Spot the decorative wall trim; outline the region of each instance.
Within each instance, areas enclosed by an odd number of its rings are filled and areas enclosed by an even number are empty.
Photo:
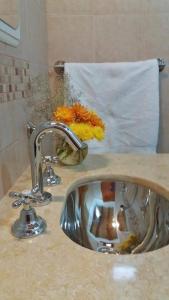
[[[0,103],[8,102],[23,98],[27,98],[31,96],[32,95],[31,86],[30,70],[28,62],[3,55],[0,54],[0,61],[4,62],[0,64]]]

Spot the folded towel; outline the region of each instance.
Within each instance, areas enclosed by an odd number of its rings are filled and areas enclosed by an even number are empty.
[[[79,99],[81,103],[96,111],[104,121],[106,126],[106,133],[105,140],[101,142],[93,141],[88,142],[91,153],[109,152],[122,153],[155,153],[158,139],[159,119],[159,72],[158,63],[156,59],[136,62],[112,63],[65,63],[65,72],[69,77],[69,83],[72,97]]]

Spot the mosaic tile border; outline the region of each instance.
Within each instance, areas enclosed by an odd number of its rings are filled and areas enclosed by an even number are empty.
[[[28,62],[26,61],[15,58],[1,54],[0,55],[0,103],[10,102],[16,100],[24,98],[27,98],[32,96],[31,80],[30,75],[30,66]]]

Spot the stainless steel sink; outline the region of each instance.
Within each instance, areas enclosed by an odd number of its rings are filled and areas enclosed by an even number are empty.
[[[134,254],[156,250],[169,244],[169,200],[158,194],[154,190],[142,185],[127,181],[115,180],[91,181],[78,186],[71,191],[67,197],[65,202],[60,221],[61,227],[65,234],[74,242],[86,248],[99,252],[109,254]]]

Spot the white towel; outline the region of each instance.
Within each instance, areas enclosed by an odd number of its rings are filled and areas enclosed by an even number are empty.
[[[158,139],[159,119],[159,72],[158,63],[156,59],[136,62],[112,63],[65,63],[65,72],[69,77],[69,83],[71,91],[71,96],[79,99],[81,103],[96,111],[104,121],[106,126],[106,135],[104,141],[100,142],[96,141],[89,142],[89,150],[92,153],[111,152],[118,153],[155,153]]]

